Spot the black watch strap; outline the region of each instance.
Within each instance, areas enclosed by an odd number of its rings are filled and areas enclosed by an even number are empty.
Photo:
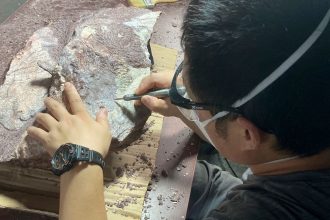
[[[83,161],[91,163],[100,165],[102,168],[103,169],[105,165],[105,161],[103,159],[102,155],[99,153],[95,151],[89,149],[89,148],[81,146],[82,145],[75,145],[76,147],[76,162]]]

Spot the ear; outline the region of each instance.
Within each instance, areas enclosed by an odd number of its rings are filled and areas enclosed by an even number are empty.
[[[261,145],[262,131],[250,121],[247,119],[243,117],[238,117],[236,120],[238,124],[241,129],[240,129],[243,134],[243,136],[245,144],[244,148],[247,150],[254,150],[258,148]]]

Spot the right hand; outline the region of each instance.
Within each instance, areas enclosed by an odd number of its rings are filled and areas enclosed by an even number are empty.
[[[146,77],[142,79],[142,80],[138,88],[136,89],[135,94],[140,95],[146,93],[152,89],[159,89],[170,88],[174,72],[172,73],[168,70],[160,72],[156,73],[153,73]],[[171,103],[170,98],[159,99],[159,98],[154,97],[146,95],[141,98],[141,101],[136,101],[135,104],[136,105],[144,104],[147,108],[154,112],[158,113],[164,116],[172,116],[179,117],[180,113],[177,107]]]

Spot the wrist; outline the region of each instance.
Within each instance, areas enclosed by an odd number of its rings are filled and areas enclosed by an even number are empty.
[[[91,164],[83,162],[78,162],[72,169],[62,174],[60,178],[62,180],[69,180],[75,177],[79,177],[93,175],[91,176],[100,175],[103,177],[103,170],[99,165],[95,164]]]
[[[104,184],[103,172],[100,166],[92,164],[80,163],[71,170],[61,175],[60,180],[60,208],[59,219],[96,219],[89,217],[93,213],[98,213],[99,216],[102,212],[103,218],[96,218],[99,219],[106,219],[105,207],[104,200]],[[71,216],[71,218],[65,218],[65,216]],[[91,208],[92,203],[92,210],[88,210]]]
[[[61,175],[71,170],[80,164],[93,164],[100,167],[102,169],[104,168],[105,164],[104,160],[101,154],[95,151],[80,145],[69,143],[60,146],[60,148],[56,151],[51,160],[52,170],[55,175]]]

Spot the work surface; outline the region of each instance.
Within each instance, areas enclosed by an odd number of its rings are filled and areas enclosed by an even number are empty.
[[[156,167],[150,187],[146,197],[145,202],[142,219],[159,219],[161,215],[165,219],[183,219],[187,208],[196,157],[195,141],[188,140],[191,135],[191,131],[184,126],[178,119],[172,118],[165,118],[161,133],[160,143],[156,159]],[[32,32],[52,21],[55,17],[62,16],[72,16],[73,20],[77,19],[76,12],[88,13],[89,10],[105,7],[113,7],[120,3],[126,4],[126,1],[93,1],[83,0],[73,2],[44,0],[46,1],[28,1],[27,5],[21,8],[4,23],[0,29],[0,51],[6,51],[0,58],[0,83],[4,77],[5,68],[9,65],[10,60],[24,45],[26,39],[30,36]],[[174,4],[159,5],[154,10],[163,12],[155,27],[151,42],[167,47],[179,50],[179,56],[178,63],[182,56],[180,49],[180,26],[182,17],[186,3],[182,1]],[[11,211],[7,211],[3,210],[1,217],[13,215]],[[31,7],[36,10],[32,12],[26,9]],[[35,216],[30,219],[38,219]]]

